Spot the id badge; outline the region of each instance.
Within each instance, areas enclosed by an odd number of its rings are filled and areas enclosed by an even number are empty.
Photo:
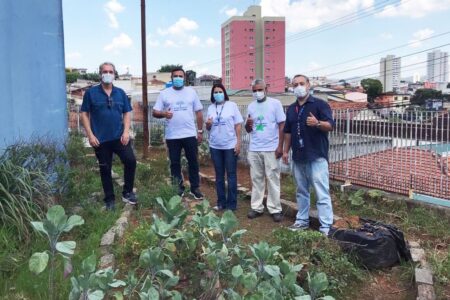
[[[299,141],[299,148],[303,148],[304,146],[304,142],[302,138],[300,138]]]

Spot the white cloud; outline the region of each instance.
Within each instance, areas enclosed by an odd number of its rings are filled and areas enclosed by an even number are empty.
[[[299,1],[281,0],[261,0],[262,12],[264,16],[286,16],[286,25],[287,31],[293,33],[318,26],[324,23],[329,22],[349,14],[354,13],[362,9],[367,9],[373,6],[375,0],[336,0],[332,1],[326,0],[303,0]]]
[[[111,0],[105,4],[104,8],[109,20],[109,26],[113,28],[118,28],[119,26],[116,15],[117,14],[123,11],[125,7],[120,3],[116,0]]]
[[[208,39],[207,37],[206,43],[205,41],[207,47],[208,47],[212,48],[217,46],[220,45],[220,42],[211,37],[209,37]]]
[[[413,39],[409,41],[411,42],[410,47],[416,48],[421,46],[422,45],[422,41],[421,40],[425,39],[433,35],[434,31],[434,30],[427,28],[416,31],[417,32],[413,33]]]
[[[407,0],[401,0],[400,5],[388,5],[384,7],[383,11],[376,15],[382,17],[397,17],[402,16],[414,18],[420,18],[425,16],[430,13],[437,11],[441,11],[446,10],[450,8],[450,0],[413,0],[415,1]]]
[[[66,59],[73,60],[80,59],[82,57],[81,53],[77,52],[71,52],[66,54]]]
[[[209,70],[209,68],[207,67],[200,67],[198,61],[194,60],[193,60],[183,64],[184,69],[187,70],[193,70],[197,73],[197,77],[203,75],[208,74]]]
[[[124,33],[122,33],[118,36],[113,38],[112,42],[104,47],[104,50],[109,52],[110,51],[119,51],[120,49],[124,49],[129,48],[132,46],[133,42],[131,38],[126,34]]]
[[[170,34],[171,35],[181,35],[189,31],[193,31],[198,29],[198,24],[194,21],[184,17],[181,17],[177,22],[165,29],[158,28],[157,30],[158,34],[162,35],[163,36]]]
[[[181,47],[178,44],[171,40],[166,40],[164,43],[164,47],[169,48],[176,48]]]
[[[187,42],[189,46],[199,46],[201,42],[200,38],[194,35],[188,37],[188,41]]]
[[[393,39],[393,35],[392,34],[388,32],[383,32],[385,33],[381,33],[380,36],[382,39],[388,40]]]
[[[147,35],[146,42],[147,40],[147,45],[152,48],[155,48],[160,46],[160,44],[159,40],[153,39],[153,35],[152,34],[148,34],[150,35]]]
[[[238,12],[237,8],[232,8],[227,10],[226,9],[225,14],[229,17],[230,17],[238,15],[239,12]]]
[[[243,13],[238,11],[238,9],[234,7],[235,8],[231,8],[227,5],[226,5],[220,9],[219,12],[220,14],[224,14],[230,17],[238,15],[242,15]]]

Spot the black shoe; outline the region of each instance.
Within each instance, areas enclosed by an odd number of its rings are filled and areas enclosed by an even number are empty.
[[[113,201],[107,201],[109,202],[105,202],[105,207],[103,208],[107,211],[114,211],[115,209],[115,202]]]
[[[263,212],[259,212],[254,210],[250,210],[247,215],[247,216],[249,219],[253,219],[263,215]]]
[[[137,198],[135,194],[136,193],[130,192],[128,193],[123,194],[122,199],[123,202],[126,203],[133,205],[136,205],[137,203]]]
[[[194,199],[198,200],[202,200],[204,197],[204,196],[200,191],[198,188],[196,189],[195,190],[190,192],[190,195],[194,197]]]
[[[185,192],[184,188],[179,188],[178,191],[178,196],[183,197],[185,193]]]
[[[271,215],[273,219],[273,221],[279,223],[277,222],[281,222],[282,218],[282,214],[280,213],[275,213]]]

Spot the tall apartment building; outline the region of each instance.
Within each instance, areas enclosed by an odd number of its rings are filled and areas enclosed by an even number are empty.
[[[222,79],[226,88],[235,90],[244,89],[250,89],[251,81],[257,78],[261,78],[265,80],[268,86],[269,92],[284,92],[285,88],[285,17],[261,17],[261,6],[250,6],[242,16],[236,16],[232,17],[222,24],[221,29],[222,51]]]
[[[401,58],[394,55],[389,55],[384,58],[381,58],[380,63],[380,80],[383,86],[383,92],[395,92],[399,89],[400,85],[401,71]]]
[[[435,50],[427,54],[427,73],[428,81],[433,82],[448,82],[448,52],[443,52],[439,50]]]

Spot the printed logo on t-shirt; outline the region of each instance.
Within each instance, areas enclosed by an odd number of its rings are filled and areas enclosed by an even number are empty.
[[[264,131],[264,129],[267,125],[267,124],[265,121],[263,124],[264,117],[263,115],[259,115],[257,118],[257,122],[255,126],[255,130],[258,131]]]
[[[188,110],[188,107],[184,101],[180,100],[176,102],[174,108],[173,106],[173,111],[184,111]]]

